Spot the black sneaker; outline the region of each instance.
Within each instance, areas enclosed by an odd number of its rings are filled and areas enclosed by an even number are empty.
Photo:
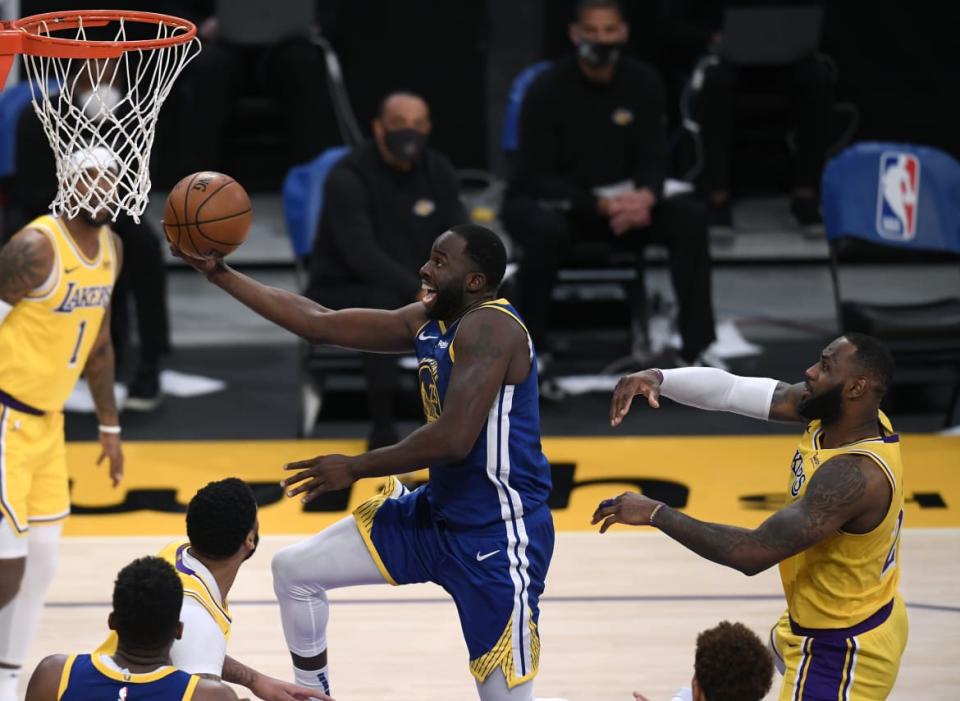
[[[822,223],[822,218],[820,213],[819,200],[815,197],[793,197],[791,201],[790,209],[798,224],[802,228],[814,227]]]
[[[124,406],[124,410],[146,412],[153,411],[162,401],[159,372],[146,370],[140,368],[128,388],[128,394]]]

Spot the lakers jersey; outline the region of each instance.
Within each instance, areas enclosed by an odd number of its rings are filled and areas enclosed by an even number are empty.
[[[847,533],[841,530],[825,540],[781,562],[780,572],[791,619],[801,627],[814,629],[847,628],[866,619],[895,598],[899,578],[899,547],[904,508],[903,475],[899,440],[886,416],[879,411],[878,420],[879,436],[831,449],[821,447],[823,431],[819,420],[809,423],[792,461],[787,503],[793,503],[804,495],[809,481],[823,463],[839,455],[850,454],[866,456],[874,462],[890,482],[892,495],[888,511],[879,525],[866,534]]]
[[[512,522],[546,504],[551,488],[550,465],[541,450],[537,366],[534,350],[529,336],[531,368],[527,378],[518,385],[503,385],[489,410],[486,422],[467,457],[454,463],[430,465],[427,492],[435,515],[451,525],[463,527],[478,527],[503,521]],[[441,416],[447,387],[456,361],[456,335],[461,319],[447,326],[441,321],[431,320],[418,331],[416,341],[420,393],[427,422],[434,422]],[[483,309],[505,314],[527,331],[515,310],[505,298],[480,305],[469,314]]]
[[[226,602],[221,602],[201,575],[185,562],[184,555],[190,543],[182,540],[170,543],[159,552],[158,556],[173,565],[179,576],[182,585],[185,601],[188,597],[199,603],[214,621],[222,633],[225,640],[229,640],[232,619]],[[116,632],[112,630],[106,641],[97,649],[97,653],[111,655],[116,652],[118,640]]]
[[[100,654],[88,655],[73,655],[67,658],[61,676],[57,701],[191,701],[200,677],[190,675],[171,666],[164,666],[152,672],[135,674],[118,668]]]
[[[30,406],[43,411],[60,411],[83,370],[110,302],[118,265],[113,235],[108,227],[101,227],[98,236],[98,254],[92,259],[85,256],[62,222],[52,216],[41,216],[27,226],[48,236],[54,251],[54,265],[48,279],[39,287],[29,292],[13,309],[0,327],[0,390]]]

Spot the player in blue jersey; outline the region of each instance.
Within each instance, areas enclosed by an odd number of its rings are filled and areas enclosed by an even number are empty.
[[[469,223],[454,227],[437,238],[421,271],[421,299],[397,310],[353,309],[333,311],[299,295],[263,285],[229,268],[218,258],[191,261],[208,279],[266,318],[315,343],[383,353],[416,353],[419,361],[419,388],[428,422],[399,443],[357,456],[327,455],[287,466],[297,472],[284,482],[289,495],[308,501],[323,493],[346,488],[358,479],[389,476],[429,467],[430,483],[408,494],[393,477],[381,495],[361,505],[351,515],[308,540],[280,551],[273,560],[274,583],[297,683],[329,691],[326,632],[328,589],[359,584],[436,582],[454,598],[481,700],[533,700],[533,679],[539,663],[538,603],[553,550],[554,530],[547,502],[551,487],[549,465],[541,450],[536,356],[527,329],[509,302],[496,296],[507,263],[504,246],[495,233]]]
[[[179,620],[183,596],[183,589],[178,575],[169,563],[158,557],[143,557],[124,567],[118,574],[113,593],[113,609],[108,619],[109,626],[119,634],[117,648],[113,654],[51,655],[42,660],[31,677],[26,694],[26,701],[125,701],[129,699],[139,701],[237,701],[236,693],[222,683],[178,670],[171,665],[170,650],[174,640],[181,636],[183,627]]]

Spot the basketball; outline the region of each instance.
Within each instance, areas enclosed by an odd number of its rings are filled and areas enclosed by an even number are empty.
[[[167,198],[162,223],[166,237],[174,246],[188,256],[201,257],[217,253],[228,255],[244,242],[248,234],[253,218],[251,202],[245,189],[230,176],[212,171],[202,171],[184,177],[174,186]]]

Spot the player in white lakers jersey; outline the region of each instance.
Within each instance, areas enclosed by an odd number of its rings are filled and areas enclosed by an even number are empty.
[[[70,508],[62,408],[82,372],[85,376],[96,406],[102,450],[99,462],[107,458],[114,486],[122,479],[123,463],[118,415],[113,394],[114,356],[110,338],[109,310],[112,290],[121,264],[120,241],[107,225],[106,210],[96,210],[68,220],[42,215],[16,234],[0,252],[0,701],[14,700],[18,674],[36,629],[46,592],[54,574],[60,530]],[[91,182],[110,179],[118,165],[105,148],[78,150],[67,166],[84,172]]]
[[[258,508],[252,489],[240,479],[229,478],[209,483],[199,490],[189,502],[186,515],[187,538],[174,541],[163,548],[157,556],[173,566],[182,584],[183,600],[180,616],[183,632],[170,649],[170,660],[177,669],[206,678],[226,681],[244,686],[264,701],[292,701],[311,697],[321,701],[330,699],[325,694],[284,682],[260,673],[225,654],[233,622],[227,599],[241,567],[256,551],[259,540]],[[114,655],[117,651],[118,637],[113,630],[96,654]]]
[[[611,404],[611,424],[618,425],[627,414],[634,396],[643,395],[654,409],[661,395],[701,409],[728,411],[764,420],[808,422],[786,474],[787,505],[754,530],[703,522],[638,494],[625,494],[600,504],[593,518],[603,532],[615,522],[654,526],[703,557],[753,575],[778,563],[788,608],[770,634],[775,657],[784,676],[780,701],[879,701],[887,698],[894,684],[909,631],[905,605],[898,592],[900,534],[903,523],[904,493],[899,438],[879,407],[892,375],[893,361],[888,351],[873,337],[849,333],[829,344],[805,374],[806,382],[793,385],[762,378],[743,378],[710,368],[648,370],[620,379]]]

